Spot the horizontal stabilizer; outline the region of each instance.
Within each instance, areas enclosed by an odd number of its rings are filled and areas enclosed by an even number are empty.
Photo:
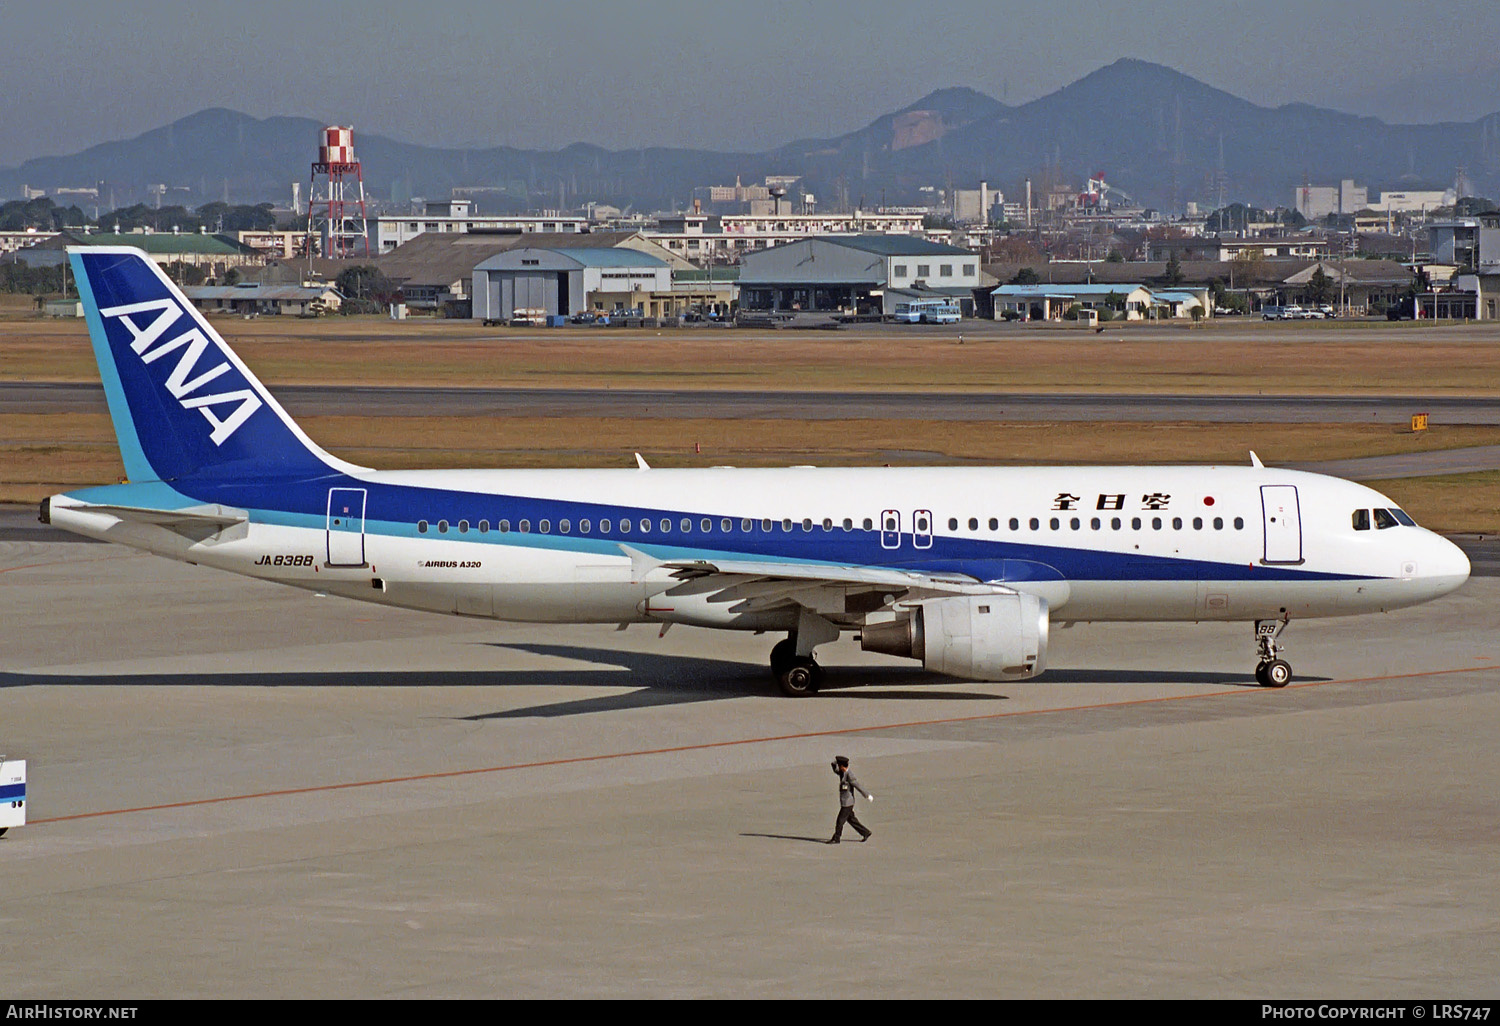
[[[222,528],[248,522],[248,512],[217,505],[212,505],[176,510],[167,510],[106,504],[91,504],[72,508],[78,512],[107,514],[123,520],[171,528],[189,526]]]

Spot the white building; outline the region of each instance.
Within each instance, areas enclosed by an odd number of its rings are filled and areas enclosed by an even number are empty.
[[[1316,220],[1332,214],[1353,214],[1369,206],[1367,186],[1357,186],[1353,179],[1345,179],[1337,186],[1317,186],[1305,185],[1294,190],[1294,207],[1301,215],[1310,220]]]
[[[923,213],[917,212],[856,212],[849,214],[738,214],[716,216],[696,213],[665,216],[658,219],[658,229],[644,232],[648,238],[672,252],[695,262],[736,262],[746,253],[761,250],[815,236],[854,234],[888,234],[913,235],[922,232]]]
[[[387,254],[406,241],[428,232],[465,233],[480,229],[557,233],[581,232],[587,229],[588,219],[582,216],[556,214],[501,216],[480,216],[472,213],[472,201],[459,199],[440,203],[427,203],[423,215],[385,215],[373,219],[372,252],[377,255]]]
[[[1429,191],[1390,191],[1382,192],[1378,201],[1369,204],[1370,209],[1383,212],[1404,213],[1425,213],[1439,207],[1450,206],[1456,202],[1456,195],[1453,190],[1443,191],[1427,190]]]

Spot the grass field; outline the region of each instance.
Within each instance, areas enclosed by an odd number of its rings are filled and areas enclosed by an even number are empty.
[[[588,328],[552,330],[486,328],[459,321],[394,322],[377,318],[268,318],[218,320],[220,331],[267,384],[482,385],[493,387],[628,387],[684,389],[1026,391],[1227,394],[1286,393],[1489,395],[1500,393],[1500,328],[1493,324],[1440,326],[1367,322],[1311,322],[1306,326],[1256,322],[1219,323],[1203,327],[1134,325],[1094,334],[1071,329],[972,322],[940,330],[897,326],[852,327],[837,332],[745,331],[718,328],[647,331]],[[0,322],[0,380],[95,381],[97,373],[81,322],[28,318]]]
[[[1230,320],[1205,326],[1135,325],[1093,333],[977,322],[938,329],[879,326],[830,332],[728,330],[498,329],[451,321],[391,321],[379,318],[298,319],[219,320],[219,329],[265,383],[607,388],[996,391],[1213,394],[1255,393],[1489,395],[1500,393],[1500,326],[1326,322],[1299,326]],[[345,459],[377,467],[631,466],[637,450],[658,466],[823,464],[844,465],[1244,462],[1252,448],[1270,465],[1500,443],[1500,428],[1437,425],[1421,436],[1387,426],[1335,424],[1061,423],[1022,424],[895,420],[817,421],[779,420],[385,417],[306,417],[308,434]],[[121,470],[107,416],[10,413],[0,408],[0,501],[33,502],[58,490],[118,479]],[[0,308],[0,381],[98,381],[98,374],[82,323],[35,318],[14,302]],[[1448,531],[1500,531],[1500,472],[1386,482],[1383,489],[1429,526]]]

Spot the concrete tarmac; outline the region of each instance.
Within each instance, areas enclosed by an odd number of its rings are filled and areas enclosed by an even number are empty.
[[[810,700],[775,696],[763,663],[772,638],[676,629],[515,626],[394,611],[297,592],[98,544],[74,544],[37,532],[0,542],[0,751],[30,760],[30,823],[0,839],[0,920],[10,993],[30,997],[995,997],[1494,998],[1500,988],[1500,812],[1494,743],[1500,714],[1500,579],[1482,576],[1440,602],[1387,615],[1294,623],[1285,636],[1297,678],[1283,691],[1254,688],[1250,625],[1086,625],[1054,630],[1048,673],[1037,681],[999,685],[952,682],[841,642],[819,651],[832,686]],[[858,808],[871,842],[824,846],[837,809],[830,757],[843,753],[878,800]]]

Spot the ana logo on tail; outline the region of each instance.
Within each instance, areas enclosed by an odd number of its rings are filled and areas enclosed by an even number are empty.
[[[165,383],[166,390],[186,409],[198,409],[212,427],[211,438],[215,445],[221,445],[234,434],[264,402],[249,388],[206,394],[197,394],[202,388],[233,368],[226,360],[192,378],[211,342],[196,325],[168,339],[163,336],[182,317],[183,311],[170,299],[165,298],[101,309],[101,317],[118,319],[132,335],[131,349],[148,365],[175,350],[182,350]],[[131,316],[157,312],[155,317],[142,327]],[[230,404],[234,406],[228,416],[221,419],[214,410]]]

